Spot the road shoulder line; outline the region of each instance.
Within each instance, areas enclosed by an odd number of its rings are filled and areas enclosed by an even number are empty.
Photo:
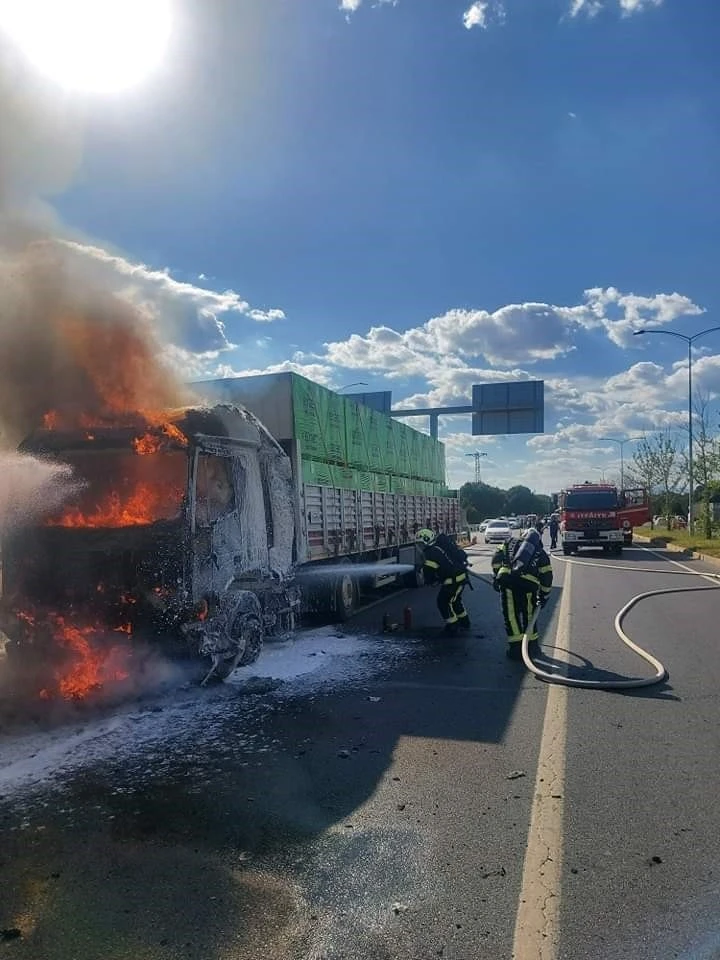
[[[568,687],[560,685],[549,685],[542,732],[525,859],[513,940],[513,960],[555,960],[559,945],[562,865]],[[554,644],[560,657],[566,658],[570,643],[572,564],[567,564]]]

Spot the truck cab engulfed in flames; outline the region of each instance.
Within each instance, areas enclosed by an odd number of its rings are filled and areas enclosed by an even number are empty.
[[[185,408],[155,419],[138,414],[131,422],[86,425],[67,430],[55,415],[23,442],[20,450],[70,464],[77,481],[76,496],[40,525],[17,531],[3,543],[3,607],[8,635],[22,641],[45,614],[103,624],[108,631],[138,632],[145,628],[192,644],[213,661],[209,676],[226,677],[236,665],[255,661],[267,634],[284,634],[293,630],[301,601],[294,577],[296,523],[291,462],[277,442],[250,412],[228,404]]]

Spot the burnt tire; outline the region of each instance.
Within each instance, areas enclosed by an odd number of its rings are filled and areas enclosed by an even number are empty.
[[[224,659],[215,664],[210,682],[220,682],[228,678],[237,665],[234,657],[229,657],[231,658]]]
[[[252,614],[244,614],[237,618],[233,626],[232,634],[242,652],[237,662],[236,666],[244,666],[254,663],[259,657],[262,650],[264,640],[263,629],[260,619]]]

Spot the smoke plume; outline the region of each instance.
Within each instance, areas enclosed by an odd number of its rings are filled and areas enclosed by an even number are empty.
[[[69,269],[65,247],[50,240],[26,241],[24,236],[19,243],[5,244],[0,263],[0,422],[5,440],[14,444],[40,425],[50,411],[59,424],[76,425],[82,418],[115,420],[140,409],[159,411],[182,404],[185,390],[159,358],[161,350],[145,317],[129,303],[86,282],[78,271]]]
[[[49,412],[59,424],[75,425],[80,418],[112,420],[139,409],[160,411],[183,403],[185,393],[180,383],[160,360],[162,350],[147,315],[87,277],[70,245],[61,238],[61,229],[45,200],[69,186],[81,158],[82,118],[79,108],[37,77],[0,34],[0,446],[4,451],[0,465],[0,528],[17,525],[59,505],[74,489],[69,470],[14,453],[19,441],[42,423]]]

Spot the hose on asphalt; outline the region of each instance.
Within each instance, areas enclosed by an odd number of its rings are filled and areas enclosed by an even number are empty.
[[[531,659],[529,652],[529,643],[541,609],[537,605],[522,639],[522,657],[526,668],[538,678],[546,682],[580,688],[606,690],[629,689],[651,686],[663,682],[669,675],[663,663],[632,640],[623,628],[624,619],[638,603],[652,597],[672,594],[711,591],[720,589],[720,574],[713,574],[702,571],[680,570],[659,571],[655,568],[631,566],[575,559],[553,553],[551,558],[575,565],[597,566],[603,569],[615,569],[630,572],[658,573],[682,576],[700,576],[710,580],[719,580],[716,584],[706,587],[685,587],[657,589],[635,595],[619,610],[614,619],[614,628],[618,637],[636,654],[652,666],[655,672],[651,677],[613,680],[592,680],[546,671]],[[473,573],[472,576],[487,584],[492,585],[486,578]]]

